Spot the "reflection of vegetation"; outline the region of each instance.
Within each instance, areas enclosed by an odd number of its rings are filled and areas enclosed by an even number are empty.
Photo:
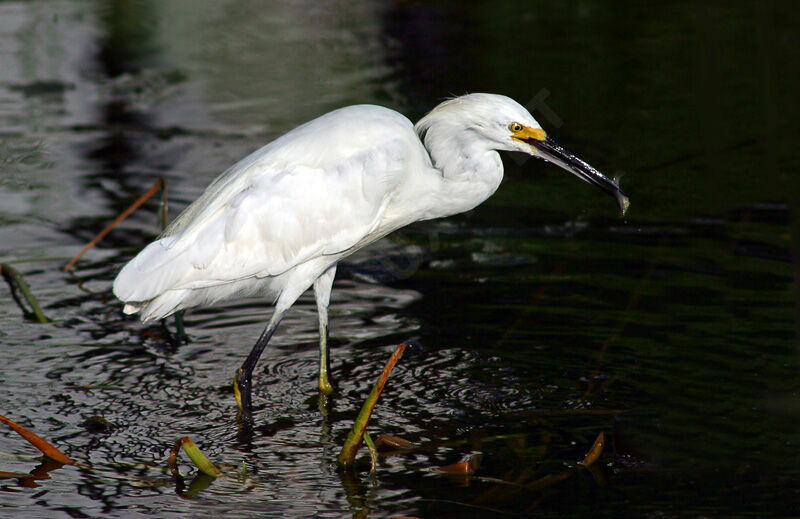
[[[106,26],[107,36],[101,48],[100,59],[110,77],[115,77],[125,73],[137,72],[150,60],[156,55],[157,45],[156,40],[157,28],[159,21],[154,15],[156,10],[149,0],[114,0],[103,5],[101,9],[102,18]]]

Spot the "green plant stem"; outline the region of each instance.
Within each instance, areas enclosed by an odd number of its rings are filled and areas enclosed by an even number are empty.
[[[357,451],[363,439],[367,424],[371,416],[372,412],[385,385],[391,371],[401,356],[405,348],[405,344],[399,344],[384,368],[378,380],[368,396],[355,420],[352,428],[349,433],[340,453],[337,459],[338,464],[345,469],[351,467],[354,462]]]
[[[184,437],[179,440],[182,448],[200,471],[207,475],[215,478],[222,474],[217,467],[205,456],[189,437]]]
[[[36,320],[39,323],[46,323],[51,322],[43,313],[36,299],[31,292],[29,287],[20,273],[14,268],[7,264],[0,264],[0,272],[4,276],[11,287],[16,286],[23,295],[28,303],[31,307]]]
[[[378,455],[378,451],[369,433],[366,430],[364,433],[364,442],[369,450],[370,454],[371,463],[370,470],[370,474],[375,474],[377,467]]]

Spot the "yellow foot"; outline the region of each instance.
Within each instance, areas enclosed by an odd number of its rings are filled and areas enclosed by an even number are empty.
[[[329,380],[326,374],[321,373],[318,382],[318,387],[321,394],[326,395],[332,394],[335,391]]]
[[[241,373],[241,369],[238,369],[234,377],[234,382],[233,386],[234,390],[234,395],[240,411],[244,411],[242,403],[242,397],[239,385],[239,378]]]

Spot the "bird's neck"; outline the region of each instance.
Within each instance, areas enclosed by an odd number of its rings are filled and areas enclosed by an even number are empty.
[[[442,175],[438,188],[436,206],[432,209],[438,213],[436,217],[447,216],[471,210],[491,196],[498,189],[503,177],[503,165],[498,153],[483,142],[473,139],[450,139],[442,145],[431,146],[429,150],[433,165]]]

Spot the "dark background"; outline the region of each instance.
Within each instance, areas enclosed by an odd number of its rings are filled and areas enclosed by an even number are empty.
[[[50,480],[0,479],[0,508],[23,517],[352,516],[488,517],[793,516],[800,508],[798,343],[800,216],[797,7],[791,2],[439,2],[359,2],[129,1],[0,1],[0,260],[21,270],[53,323],[35,325],[0,285],[0,413],[30,427],[84,464],[50,471]],[[316,310],[308,295],[288,314],[254,375],[257,429],[251,443],[238,437],[230,380],[270,314],[263,300],[239,301],[186,314],[191,343],[176,348],[163,328],[124,317],[109,288],[118,268],[158,233],[155,202],[148,203],[81,260],[73,277],[59,270],[79,249],[161,175],[169,181],[170,212],[176,216],[222,169],[302,122],[344,105],[376,102],[417,119],[447,96],[479,91],[503,93],[525,104],[548,132],[608,175],[619,175],[632,204],[627,217],[618,218],[613,200],[551,165],[506,155],[506,180],[494,197],[467,215],[411,226],[358,255],[339,270],[331,306],[334,376],[340,387],[325,418],[316,405]],[[375,477],[341,478],[333,463],[350,423],[394,345],[410,336],[423,346],[401,359],[379,403],[370,430],[404,436],[418,449],[382,460]],[[190,436],[227,474],[190,499],[160,467],[176,437]],[[36,469],[31,447],[9,430],[0,433],[0,470],[26,473]],[[471,479],[447,478],[431,470],[472,457],[480,464]],[[609,439],[593,473],[576,467],[600,431]],[[99,431],[84,424],[101,415],[111,426]],[[250,480],[236,479],[244,461]]]

